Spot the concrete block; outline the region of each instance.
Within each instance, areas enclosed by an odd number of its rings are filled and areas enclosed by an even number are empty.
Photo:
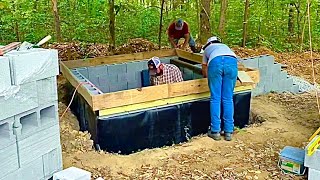
[[[39,114],[37,111],[37,109],[32,109],[34,110],[27,111],[18,115],[14,116],[14,133],[16,136],[18,140],[29,136],[39,129],[40,127],[40,121]]]
[[[101,92],[100,94],[101,88],[100,90],[98,86],[93,86],[90,84],[83,84],[84,87],[88,90],[90,94],[94,95],[101,94]]]
[[[270,65],[272,75],[277,74],[279,74],[281,71],[281,64],[280,63],[277,63],[273,64],[271,67]]]
[[[60,179],[67,180],[91,180],[91,173],[87,171],[74,167],[70,167],[64,170],[54,174],[53,179],[54,180],[62,180]]]
[[[84,76],[85,78],[89,79],[89,77],[88,68],[86,67],[82,67],[80,68],[76,68],[80,74]]]
[[[44,176],[43,165],[42,157],[40,157],[25,165],[21,167],[17,170],[7,175],[1,179],[0,177],[0,180],[25,180],[44,180]]]
[[[61,147],[59,147],[42,156],[43,160],[43,165],[44,175],[47,179],[52,177],[54,173],[61,171],[63,167],[62,162],[62,154]]]
[[[258,68],[259,61],[258,58],[246,58],[245,60],[244,58],[242,62],[241,62],[245,67],[250,68]]]
[[[281,86],[283,91],[284,90],[288,92],[291,91],[291,90],[293,86],[293,79],[292,78],[288,78],[284,81],[281,81]]]
[[[118,82],[118,75],[116,74],[112,75],[108,75],[107,78],[108,78],[108,82],[110,85],[111,86],[113,84],[117,84]]]
[[[140,72],[145,69],[148,69],[147,62],[148,61],[134,61],[132,62],[128,62],[126,63],[127,69],[127,73],[131,73]]]
[[[0,149],[2,149],[6,147],[15,143],[16,141],[15,137],[13,133],[13,128],[14,118],[12,117],[0,121]]]
[[[106,86],[99,86],[99,89],[104,93],[109,93],[110,92],[110,88],[107,84]]]
[[[123,64],[115,64],[107,65],[108,67],[108,75],[123,74],[127,73],[127,64],[125,63],[121,63]]]
[[[12,88],[5,94],[0,94],[0,120],[8,118],[21,113],[32,109],[38,107],[38,100],[37,87],[36,82],[32,82],[30,83],[25,84],[18,86],[12,86]]]
[[[97,68],[93,67],[88,67],[88,73],[89,75],[88,80],[95,85],[98,85],[99,83],[99,74],[95,72],[95,69]]]
[[[121,82],[123,83],[113,84],[115,85],[110,85],[110,92],[114,92],[118,91],[127,90],[128,88],[128,83],[126,82]]]
[[[16,171],[19,167],[19,163],[17,151],[17,144],[14,142],[8,146],[3,148],[4,147],[0,147],[0,160],[1,158],[0,165],[0,179],[11,172]]]
[[[267,76],[271,76],[270,69],[270,68],[266,66],[261,66],[263,67],[259,67],[259,71],[261,80],[263,81]]]
[[[10,70],[9,59],[5,57],[0,57],[0,65],[1,69],[0,74],[0,94],[4,91],[11,86],[11,81]]]
[[[252,90],[252,95],[253,97],[265,94],[264,86],[265,88],[265,86],[259,82],[256,87],[256,88]]]
[[[128,77],[127,76],[131,74],[124,73],[126,74],[120,74],[116,75],[118,76],[118,82],[128,82]],[[131,75],[133,76],[135,75],[133,74]]]
[[[58,55],[58,51],[53,49],[44,49],[39,48],[26,51],[13,51],[4,55],[9,58],[10,62],[11,72],[11,77],[13,84],[18,85],[33,81],[47,78],[59,75]]]
[[[308,175],[308,180],[319,180],[320,176],[320,171],[318,170],[314,170],[316,169],[309,168]]]
[[[37,108],[37,112],[40,116],[40,128],[39,130],[45,129],[49,127],[53,126],[57,124],[59,124],[58,104],[58,102],[56,101],[52,101],[54,102],[48,103]]]
[[[43,156],[43,155],[48,153],[60,147],[60,135],[59,126],[58,124],[46,129],[45,129],[34,134],[24,139],[19,141],[20,140],[17,141],[18,149],[18,154],[20,166],[22,167],[28,164],[33,161],[33,160]]]
[[[258,67],[271,66],[275,63],[274,57],[269,55],[261,55],[263,56],[259,56],[258,59],[259,60]]]
[[[19,167],[17,149],[17,145],[18,144],[14,143],[4,148],[0,148],[0,160],[1,158],[0,165],[0,179],[5,179],[2,177],[4,177],[10,173],[16,171]]]
[[[58,100],[57,85],[57,80],[55,75],[54,77],[52,77],[40,80],[37,81],[37,88],[38,98],[38,102],[40,106],[53,101],[57,101]]]

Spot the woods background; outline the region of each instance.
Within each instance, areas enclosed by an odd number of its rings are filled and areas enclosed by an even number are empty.
[[[35,42],[49,34],[54,36],[54,41],[63,42],[68,42],[72,41],[106,43],[116,45],[124,43],[129,39],[140,37],[159,44],[160,38],[162,45],[168,45],[166,30],[170,22],[180,17],[187,21],[190,26],[193,37],[197,39],[197,42],[204,43],[209,35],[220,35],[225,43],[234,46],[238,45],[251,47],[264,46],[277,51],[296,51],[308,49],[307,1],[303,0],[190,0],[72,0],[0,0],[0,43],[4,44],[14,41],[26,41]],[[320,30],[320,0],[311,0],[311,23],[314,49],[319,50]]]

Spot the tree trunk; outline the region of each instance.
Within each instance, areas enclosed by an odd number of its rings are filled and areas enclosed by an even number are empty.
[[[289,10],[288,23],[288,27],[289,37],[292,37],[294,33],[294,4],[292,1],[289,5]]]
[[[161,39],[162,31],[163,23],[162,25],[163,21],[163,12],[164,8],[165,0],[162,0],[161,3],[161,9],[160,18],[159,33],[159,49],[161,49]]]
[[[114,0],[109,0],[109,20],[110,18],[109,23],[109,28],[111,40],[111,43],[112,47],[110,48],[114,49],[115,45],[115,19],[114,4]]]
[[[249,11],[249,6],[250,6],[249,2],[250,4],[249,0],[246,0],[245,3],[244,17],[243,26],[243,36],[242,43],[242,47],[245,47],[246,46],[247,32],[248,23]]]
[[[211,0],[201,0],[200,7],[201,11],[200,12],[200,42],[203,44],[205,44],[207,40],[211,35],[210,22],[210,16]]]
[[[60,42],[62,41],[61,28],[60,23],[60,19],[58,9],[58,4],[57,0],[52,0],[52,5],[54,17],[55,28],[56,36],[57,41]]]
[[[197,18],[197,31],[199,36],[200,30],[200,18],[199,9],[200,11],[199,4],[199,0],[196,0],[196,4]]]
[[[227,12],[228,0],[221,0],[220,16],[219,26],[218,27],[219,34],[222,38],[223,37],[225,36],[225,32],[226,16]]]

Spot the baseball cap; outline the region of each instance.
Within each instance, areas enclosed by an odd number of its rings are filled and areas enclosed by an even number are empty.
[[[148,62],[148,66],[152,66],[154,69],[159,68],[159,67],[161,63],[161,62],[159,58],[160,57],[152,57]]]
[[[184,21],[182,19],[178,19],[175,24],[175,29],[178,30],[182,30],[183,28]]]

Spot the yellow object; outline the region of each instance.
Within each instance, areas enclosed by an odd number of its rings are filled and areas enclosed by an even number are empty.
[[[191,101],[194,100],[208,98],[210,97],[210,93],[208,92],[205,93],[195,94],[178,97],[165,99],[158,100],[149,102],[145,102],[131,105],[127,105],[125,106],[112,108],[108,109],[100,110],[99,112],[99,116],[104,116],[121,113],[144,109],[161,106],[178,103]],[[252,90],[252,86],[241,86],[235,88],[234,92],[239,92],[243,91]]]
[[[315,138],[311,143],[307,149],[307,154],[308,156],[312,156],[316,150],[317,150],[320,145],[320,136],[319,136]]]

